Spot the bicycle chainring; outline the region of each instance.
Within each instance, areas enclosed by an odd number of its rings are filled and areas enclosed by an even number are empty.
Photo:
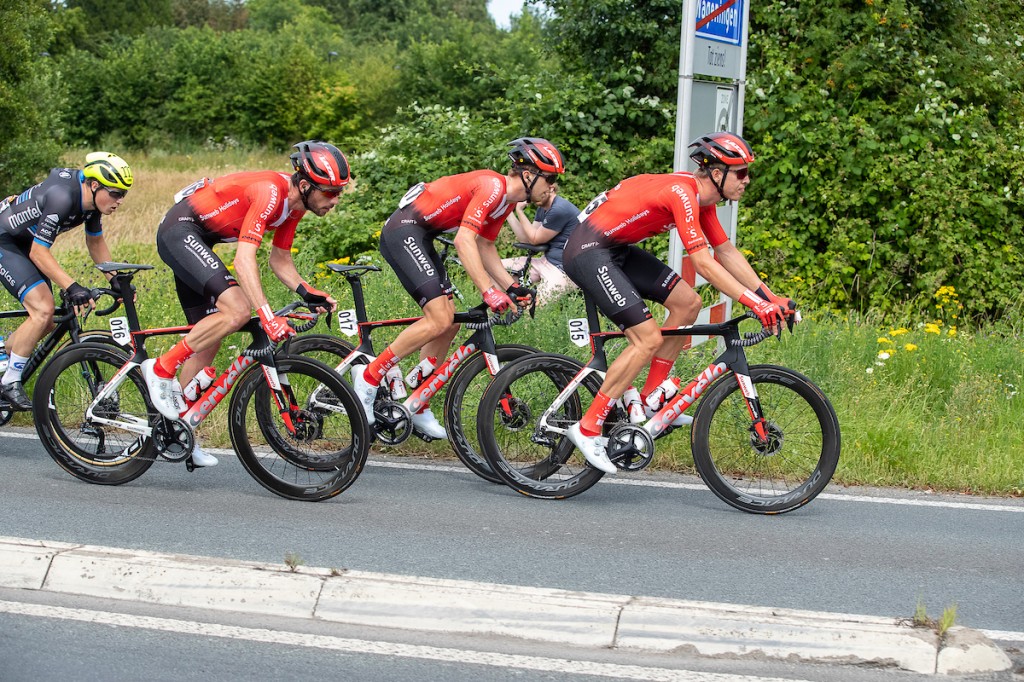
[[[179,420],[169,420],[163,417],[157,423],[153,430],[153,437],[157,452],[165,460],[171,462],[179,462],[189,457],[194,447],[194,436],[189,428]]]
[[[412,417],[408,408],[403,404],[390,400],[379,400],[375,403],[374,410],[375,422],[373,426],[378,440],[387,445],[398,445],[407,440],[413,433]]]
[[[606,454],[619,470],[630,471],[640,471],[649,465],[653,459],[655,451],[654,441],[648,432],[641,427],[626,423],[620,423],[609,432]]]

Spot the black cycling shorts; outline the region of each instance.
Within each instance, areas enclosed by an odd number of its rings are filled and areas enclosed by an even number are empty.
[[[0,233],[0,279],[7,290],[22,303],[28,291],[40,285],[44,285],[50,291],[50,281],[41,272],[30,259],[27,249],[17,243],[5,230]],[[31,241],[27,247],[31,249]]]
[[[230,287],[237,286],[237,281],[211,247],[221,241],[217,235],[204,229],[199,219],[186,201],[181,201],[169,211],[159,225],[157,233],[157,247],[159,256],[173,270],[177,295],[189,324],[194,324],[211,314],[217,312],[216,299]]]
[[[434,247],[434,237],[438,235],[422,226],[415,212],[410,208],[398,210],[389,218],[381,232],[380,251],[385,260],[394,270],[403,286],[421,308],[434,299],[443,296],[452,299],[453,287],[442,261]]]
[[[593,245],[586,249],[579,248],[588,242],[584,239],[571,238],[566,246],[564,257],[565,272],[621,331],[653,318],[644,299],[663,304],[681,279],[677,273],[653,255],[634,245],[621,245],[615,246]],[[581,231],[576,229],[574,236]]]

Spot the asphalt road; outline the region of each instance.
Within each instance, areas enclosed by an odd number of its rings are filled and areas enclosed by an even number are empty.
[[[933,617],[956,604],[959,623],[979,630],[1024,632],[1024,590],[1020,589],[1024,554],[1024,502],[831,488],[807,507],[775,518],[751,515],[727,508],[697,481],[676,476],[630,475],[563,502],[526,499],[503,487],[483,482],[454,464],[387,459],[373,452],[368,468],[350,490],[329,501],[316,504],[286,501],[268,493],[251,479],[232,456],[221,456],[221,466],[188,474],[182,464],[157,464],[136,482],[120,487],[93,486],[73,479],[50,460],[29,430],[5,428],[0,452],[0,535],[279,563],[290,553],[308,565],[621,594],[643,595],[891,617],[910,616],[921,601]]]

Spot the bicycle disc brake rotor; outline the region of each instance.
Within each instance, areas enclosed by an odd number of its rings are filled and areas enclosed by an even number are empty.
[[[759,455],[767,457],[773,456],[779,453],[783,446],[785,438],[781,429],[774,422],[768,421],[764,421],[764,428],[767,435],[767,439],[762,439],[757,433],[755,426],[752,424],[749,430],[749,434],[751,446]]]
[[[182,422],[178,420],[169,420],[165,418],[159,421],[153,431],[153,436],[157,451],[162,458],[171,462],[179,462],[187,458],[191,453],[194,447],[194,437],[190,429]]]
[[[531,423],[532,417],[532,411],[526,402],[513,396],[507,395],[500,400],[498,410],[500,417],[502,426],[510,431],[517,431],[525,427]]]
[[[290,434],[295,441],[302,443],[309,443],[321,438],[323,431],[323,415],[317,412],[305,409],[296,410],[292,415],[292,421],[294,429],[294,433]]]
[[[638,471],[649,465],[653,459],[655,451],[653,439],[645,429],[631,424],[618,424],[609,432],[606,455],[619,469],[627,471]]]
[[[383,400],[376,403],[374,409],[375,422],[373,426],[376,432],[376,437],[383,443],[389,445],[397,445],[405,441],[411,436],[413,431],[411,413],[405,405],[391,400]]]

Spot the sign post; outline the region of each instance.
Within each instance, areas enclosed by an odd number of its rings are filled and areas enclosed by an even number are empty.
[[[710,132],[729,131],[742,135],[749,17],[749,0],[683,0],[676,129],[673,166],[675,171],[694,169],[694,164],[689,160],[687,146],[694,137]],[[694,272],[677,233],[673,232],[670,237],[669,263],[692,287],[707,283]],[[730,313],[732,300],[720,294],[717,304],[703,308],[697,323],[723,321]],[[737,221],[736,208],[731,201],[718,207],[718,216],[730,239],[735,243]],[[697,76],[716,78],[716,81],[700,80]]]

